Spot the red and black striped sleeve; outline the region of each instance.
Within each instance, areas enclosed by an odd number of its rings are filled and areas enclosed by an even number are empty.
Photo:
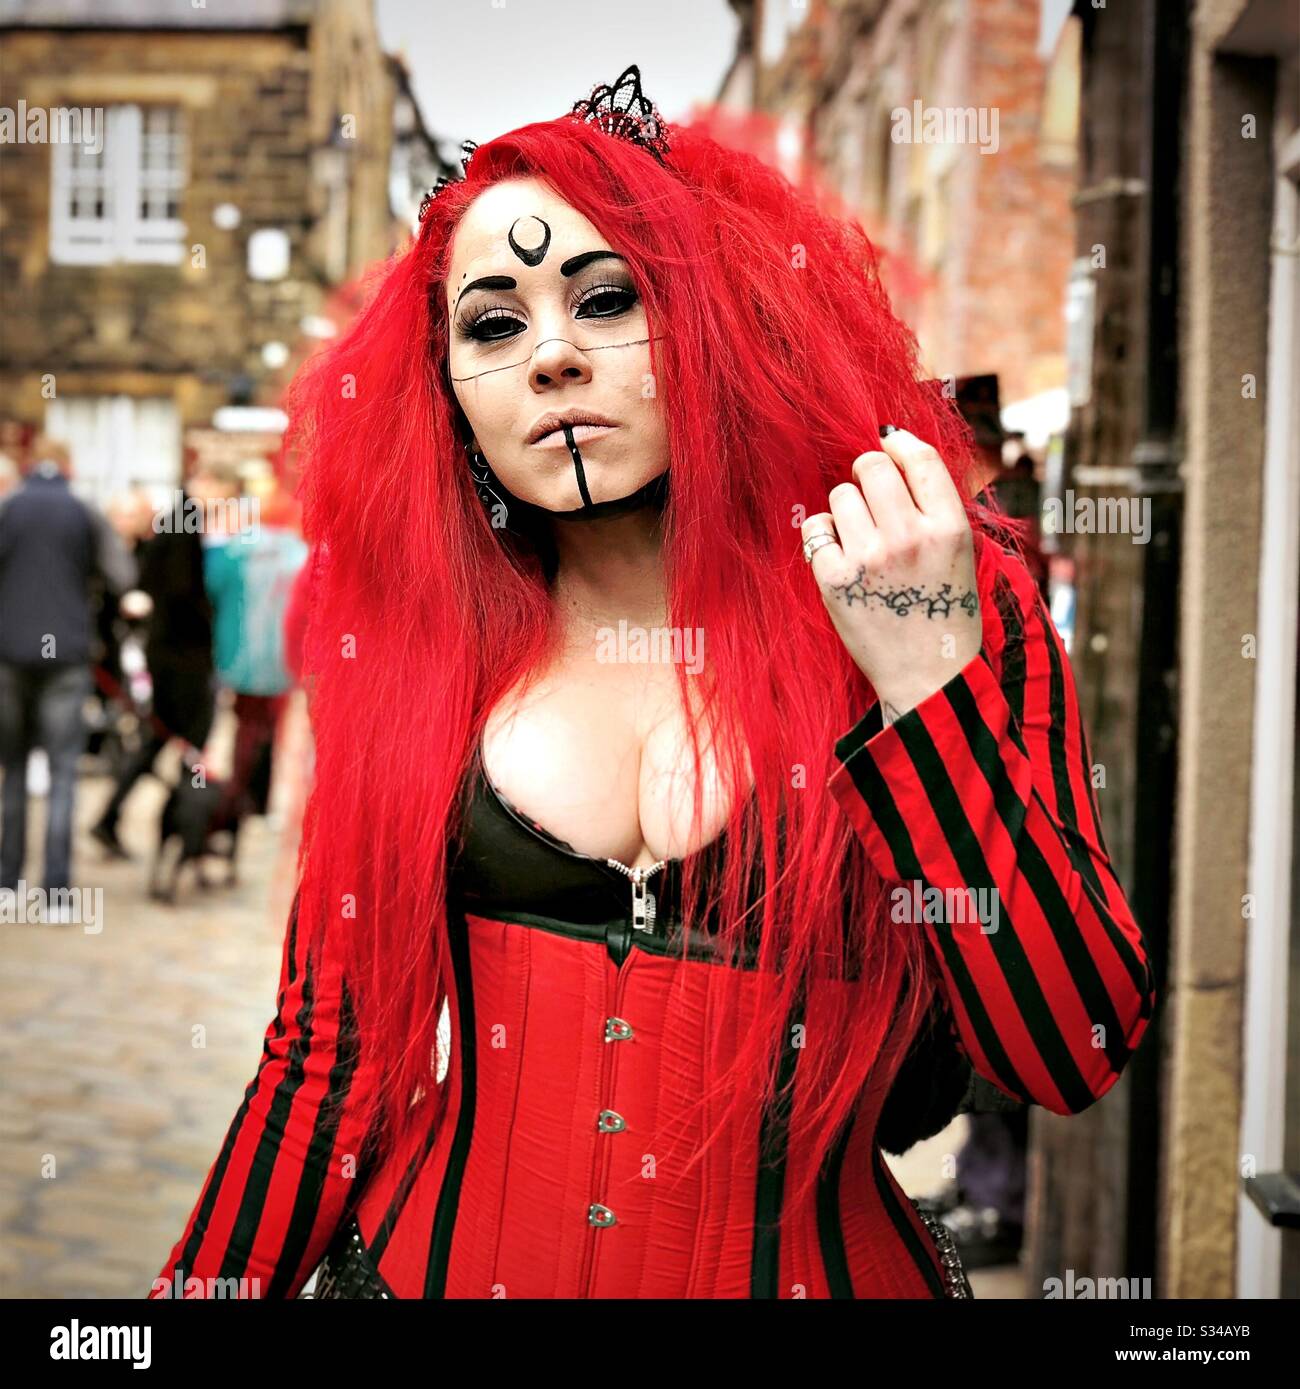
[[[1154,973],[1146,945],[1106,851],[1087,743],[1069,659],[1039,591],[1020,559],[988,539],[979,566],[984,631],[981,652],[939,689],[884,728],[878,703],[834,746],[839,763],[828,782],[882,876],[919,909],[908,916],[931,938],[960,1043],[977,1072],[1006,1093],[1061,1114],[1078,1113],[1112,1087],[1146,1031],[1155,1003]]]
[[[330,930],[318,952],[308,952],[309,934],[296,898],[286,930],[276,1014],[266,1030],[260,1064],[232,1121],[184,1231],[155,1282],[150,1297],[244,1296],[270,1298],[296,1298],[314,1270],[331,1238],[358,1199],[366,1171],[366,1148],[359,1113],[374,1078],[360,1056],[352,1007]]]

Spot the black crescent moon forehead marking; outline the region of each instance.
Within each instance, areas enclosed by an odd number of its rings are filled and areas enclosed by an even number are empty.
[[[551,230],[545,221],[535,216],[528,216],[517,219],[508,232],[508,242],[515,255],[525,264],[530,267],[535,267],[541,263],[547,253],[551,239]],[[520,244],[515,235],[516,228],[520,228],[526,240],[534,244],[526,246]]]

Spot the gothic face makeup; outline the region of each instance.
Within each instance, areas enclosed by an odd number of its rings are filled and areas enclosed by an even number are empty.
[[[630,269],[588,220],[539,179],[521,179],[492,185],[469,206],[455,235],[445,292],[449,318],[449,366],[453,390],[473,433],[474,444],[508,494],[565,520],[594,519],[662,499],[669,460],[666,425],[650,365],[650,327]]]

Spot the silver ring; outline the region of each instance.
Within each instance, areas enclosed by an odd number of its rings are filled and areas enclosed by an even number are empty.
[[[824,544],[837,543],[837,537],[831,533],[823,531],[805,539],[803,543],[803,550],[805,561],[811,563],[813,553]]]

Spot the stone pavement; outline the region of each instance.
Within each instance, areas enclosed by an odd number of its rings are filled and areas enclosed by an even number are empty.
[[[78,886],[103,889],[102,930],[92,935],[81,924],[4,924],[0,935],[0,1297],[144,1297],[180,1233],[260,1057],[262,1035],[273,1013],[285,919],[268,906],[269,889],[279,860],[278,838],[261,819],[249,822],[241,839],[241,884],[202,895],[184,879],[175,909],[150,901],[145,888],[154,826],[166,792],[152,777],[137,784],[119,832],[137,863],[106,862],[98,846],[81,832],[73,849]],[[85,777],[78,790],[78,822],[84,832],[106,800],[111,786],[105,777]],[[41,845],[42,802],[33,803],[28,844]]]
[[[106,777],[86,776],[78,789],[77,884],[103,890],[103,930],[88,934],[82,925],[7,924],[0,933],[0,1297],[144,1297],[179,1236],[260,1057],[263,1032],[273,1016],[283,938],[292,889],[292,846],[257,818],[243,828],[239,886],[202,893],[185,879],[175,909],[152,902],[145,891],[154,828],[165,790],[152,778],[141,781],[128,804],[120,834],[136,863],[109,862],[85,833],[110,793]],[[939,1190],[963,1139],[962,1119],[890,1164],[912,1196]],[[972,1273],[976,1297],[1024,1297],[1018,1267]],[[33,803],[28,844],[41,846],[41,802]]]

